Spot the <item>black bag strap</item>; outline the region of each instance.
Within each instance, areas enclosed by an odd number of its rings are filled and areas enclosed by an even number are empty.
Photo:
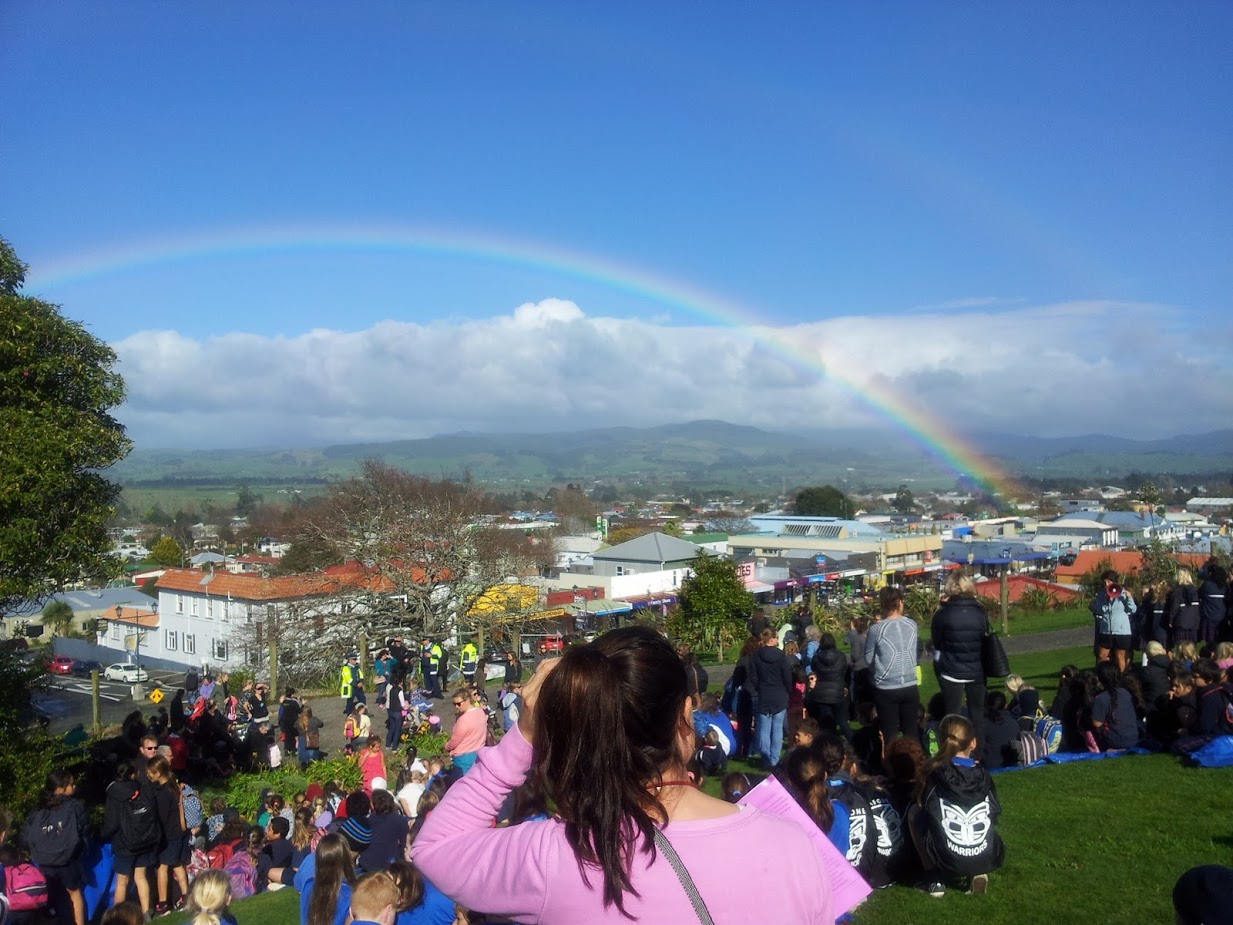
[[[675,850],[660,829],[656,828],[653,833],[656,846],[668,861],[689,898],[701,925],[713,925],[713,920],[691,876]]]

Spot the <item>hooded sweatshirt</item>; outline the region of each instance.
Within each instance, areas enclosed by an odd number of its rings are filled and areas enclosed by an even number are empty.
[[[972,876],[989,873],[1001,867],[1005,859],[1005,847],[996,830],[1000,807],[993,781],[987,769],[967,759],[954,759],[931,772],[927,780],[922,804],[926,821],[922,834],[922,843],[935,867],[960,876]]]

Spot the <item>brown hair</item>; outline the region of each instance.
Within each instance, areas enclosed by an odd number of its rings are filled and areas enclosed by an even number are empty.
[[[666,810],[651,790],[661,779],[661,770],[684,761],[680,746],[686,695],[686,671],[671,645],[652,629],[636,626],[610,631],[593,642],[568,649],[557,668],[545,679],[539,696],[534,729],[534,778],[556,807],[585,882],[589,883],[588,868],[598,868],[602,874],[604,906],[614,905],[624,914],[624,893],[638,895],[629,876],[635,851],[653,852],[655,823],[666,819]]]
[[[423,901],[425,893],[424,881],[422,875],[412,863],[404,861],[394,861],[386,869],[398,892],[398,898],[395,904],[396,909],[399,913],[418,907]]]
[[[790,751],[785,762],[785,770],[790,791],[795,799],[806,811],[822,832],[828,833],[834,823],[834,810],[829,798],[828,769],[818,751],[811,747],[796,747]]]
[[[355,868],[351,850],[342,835],[330,834],[322,838],[316,850],[316,876],[309,903],[306,925],[333,925],[340,889],[343,882],[350,884],[355,881]]]

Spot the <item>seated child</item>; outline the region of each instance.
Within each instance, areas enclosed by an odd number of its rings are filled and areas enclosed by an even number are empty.
[[[351,921],[354,925],[361,923],[375,923],[375,925],[393,925],[397,917],[396,909],[400,898],[400,892],[396,883],[387,871],[370,872],[359,878],[352,890],[350,899]]]
[[[720,746],[719,734],[713,729],[708,729],[703,741],[703,747],[695,754],[703,776],[712,776],[723,771],[727,763],[727,757]]]
[[[924,787],[917,803],[909,809],[908,827],[925,875],[924,889],[932,896],[944,896],[947,879],[966,878],[971,893],[987,892],[989,873],[1001,867],[1005,859],[1005,847],[995,828],[1001,808],[990,772],[973,761],[973,754],[978,745],[972,723],[964,717],[949,715],[939,726],[939,754],[926,765]]]
[[[822,733],[821,727],[814,718],[806,717],[798,726],[791,742],[791,747],[809,747]]]

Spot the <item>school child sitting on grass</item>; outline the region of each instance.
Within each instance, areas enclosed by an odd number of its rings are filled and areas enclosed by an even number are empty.
[[[1005,861],[1005,847],[995,828],[1001,811],[992,776],[972,758],[978,744],[972,723],[964,717],[949,714],[939,726],[939,754],[926,765],[922,788],[916,804],[909,809],[908,827],[925,875],[921,887],[933,897],[945,895],[947,881],[965,880],[969,892],[979,895],[988,891],[988,874],[1000,868]]]

